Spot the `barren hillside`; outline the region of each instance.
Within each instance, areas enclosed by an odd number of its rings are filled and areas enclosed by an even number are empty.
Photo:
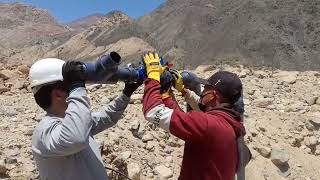
[[[5,48],[10,47],[22,47],[27,44],[37,39],[41,39],[43,37],[48,37],[68,32],[68,30],[63,26],[57,23],[53,17],[49,14],[47,10],[31,7],[33,6],[16,3],[10,4],[0,3],[0,32],[1,34],[0,39],[1,47]]]
[[[141,53],[154,50],[149,44],[140,38],[139,33],[134,33],[139,31],[134,30],[134,23],[132,19],[123,13],[118,11],[115,11],[108,14],[100,20],[93,26],[82,32],[74,36],[64,43],[52,50],[43,56],[46,57],[58,57],[63,59],[74,60],[79,60],[90,61],[94,60],[102,54],[106,52],[115,51],[119,52],[125,60],[131,60],[140,57]]]
[[[155,50],[148,43],[141,39],[138,32],[135,28],[133,21],[126,15],[118,11],[111,12],[94,22],[92,26],[80,32],[75,31],[58,24],[54,19],[47,11],[27,5],[19,4],[1,4],[0,14],[4,18],[10,19],[10,21],[0,21],[0,32],[5,32],[0,35],[0,40],[6,41],[7,45],[3,43],[0,47],[0,62],[8,64],[21,64],[30,65],[37,60],[48,57],[55,57],[67,60],[77,60],[92,61],[106,52],[117,51],[122,54],[123,59],[130,61],[140,56],[142,52]],[[38,27],[37,31],[31,31],[28,27]],[[19,11],[18,16],[14,16],[15,11]],[[21,22],[21,24],[15,24],[14,21]],[[89,17],[89,21],[93,21]]]
[[[74,34],[69,29],[57,23],[55,19],[49,14],[47,10],[36,8],[32,6],[19,3],[12,3],[8,4],[4,3],[0,3],[0,62],[4,63],[19,64],[29,64],[33,62],[50,50],[70,38]]]
[[[97,13],[84,17],[80,18],[69,23],[66,24],[73,30],[79,32],[83,31],[92,26],[96,24],[100,19],[104,17],[104,15],[99,13]]]
[[[237,64],[273,66],[277,68],[296,70],[315,69],[320,69],[320,56],[319,38],[318,34],[320,26],[319,25],[320,2],[312,0],[296,1],[298,0],[244,0],[240,1],[236,0],[169,0],[153,12],[140,18],[138,22],[150,35],[156,42],[156,48],[160,50],[183,65],[192,66],[196,67],[199,64],[209,64],[223,62],[235,63]]]

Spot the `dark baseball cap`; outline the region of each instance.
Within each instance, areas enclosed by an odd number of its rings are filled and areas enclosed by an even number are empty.
[[[237,74],[226,71],[219,71],[215,73],[212,76],[207,79],[204,79],[198,78],[199,83],[213,87],[216,90],[225,98],[231,103],[233,103],[237,101],[242,94],[242,83],[240,79]]]

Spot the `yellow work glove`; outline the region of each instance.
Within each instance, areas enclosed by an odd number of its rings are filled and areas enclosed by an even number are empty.
[[[170,71],[175,77],[175,81],[174,88],[179,92],[183,94],[185,93],[185,88],[183,82],[182,76],[181,75],[178,71],[174,70],[170,70]]]
[[[146,71],[148,78],[156,80],[159,82],[160,82],[160,76],[163,71],[163,68],[160,62],[160,59],[158,53],[148,53],[143,56],[143,60],[145,64],[146,68]]]

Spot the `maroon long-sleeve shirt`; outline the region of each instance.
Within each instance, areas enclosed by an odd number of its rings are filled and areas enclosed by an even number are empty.
[[[235,119],[234,115],[231,113],[222,109],[216,109],[206,112],[183,112],[179,107],[176,102],[169,98],[162,100],[160,94],[160,83],[154,80],[148,79],[145,82],[145,92],[143,100],[143,107],[145,116],[147,120],[157,124],[161,127],[177,137],[185,141],[185,145],[183,158],[183,162],[181,167],[180,180],[232,180],[236,172],[238,160],[238,158],[236,138],[245,133],[243,125]]]

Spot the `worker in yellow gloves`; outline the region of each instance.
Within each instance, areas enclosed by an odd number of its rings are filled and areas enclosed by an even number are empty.
[[[203,106],[200,102],[199,104],[200,98],[200,96],[199,96],[194,92],[184,87],[183,76],[182,78],[181,73],[175,70],[170,70],[170,72],[174,77],[174,83],[173,85],[176,90],[182,94],[180,95],[184,98],[187,103],[191,108],[191,110],[200,111],[204,111],[205,106]],[[243,135],[237,138],[238,155],[239,157],[237,173],[237,180],[244,180],[245,178],[245,167],[249,162],[251,159],[251,153],[247,145],[245,144]],[[241,122],[243,123],[243,119],[244,107],[243,100],[242,96],[241,96],[238,101],[234,104],[233,109],[240,113],[242,118]],[[174,96],[171,89],[167,88],[168,90],[164,93],[162,94],[168,94],[165,96],[166,98],[170,97],[174,98]],[[168,79],[162,78],[161,80],[165,81]],[[193,80],[197,81],[197,78]],[[171,92],[170,94],[167,92]],[[169,80],[171,80],[170,77]]]
[[[203,111],[183,112],[172,98],[168,92],[161,92],[160,76],[164,71],[160,62],[159,54],[155,53],[148,53],[143,56],[144,61],[148,78],[145,81],[145,88],[143,100],[143,109],[145,118],[150,122],[155,124],[179,138],[185,141],[185,148],[181,170],[179,179],[186,180],[196,180],[200,179],[205,180],[229,180],[233,179],[237,169],[238,156],[236,138],[245,134],[245,130],[240,120],[240,113],[234,111],[230,108],[232,104],[238,100],[241,95],[242,89],[242,83],[236,74],[225,71],[221,71],[214,74],[207,80],[202,79],[201,82],[205,87],[200,98],[200,102],[204,105]],[[181,78],[177,72],[176,83],[173,85],[182,93],[186,93]]]

